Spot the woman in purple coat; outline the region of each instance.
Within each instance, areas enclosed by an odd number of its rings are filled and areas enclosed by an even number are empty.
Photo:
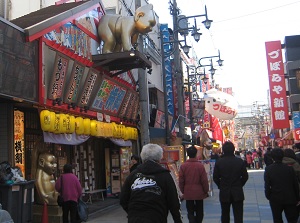
[[[68,223],[69,212],[70,214],[71,223],[76,223],[77,221],[77,211],[78,199],[81,197],[82,193],[82,188],[80,183],[76,175],[72,173],[72,165],[70,164],[65,164],[63,168],[64,174],[61,175],[57,180],[55,185],[55,189],[59,192],[63,198],[64,201],[62,205],[63,217],[63,223]]]
[[[202,223],[204,215],[203,204],[203,199],[208,197],[209,186],[208,181],[207,174],[203,165],[195,158],[197,153],[197,149],[193,146],[187,148],[187,154],[190,158],[180,166],[179,175],[179,186],[185,200],[186,200],[186,206],[188,214],[189,223]]]

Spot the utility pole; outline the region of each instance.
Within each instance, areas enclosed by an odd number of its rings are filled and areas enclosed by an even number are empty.
[[[181,62],[180,55],[179,47],[179,43],[177,42],[175,43],[174,44],[174,63],[175,71],[174,69],[177,88],[177,98],[178,108],[177,112],[178,116],[179,132],[178,137],[184,138],[183,137],[185,132],[185,128],[184,124],[185,120],[183,117],[185,117],[184,110],[183,86],[183,82]],[[173,19],[173,25],[174,39],[178,41],[178,11],[177,4],[176,0],[173,0],[173,9],[172,13]]]
[[[140,127],[141,143],[141,147],[142,147],[146,144],[150,143],[149,122],[149,98],[148,85],[148,81],[147,74],[145,69],[139,68],[138,71],[139,91],[139,100],[141,115]],[[140,33],[138,40],[138,49],[142,54],[143,52],[143,38],[141,34]],[[141,4],[140,0],[135,0],[135,4],[136,8],[140,7],[142,5]]]

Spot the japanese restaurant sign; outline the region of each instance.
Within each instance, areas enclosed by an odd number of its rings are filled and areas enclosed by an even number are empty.
[[[265,43],[266,49],[267,65],[268,69],[269,83],[270,89],[271,109],[272,121],[274,129],[282,129],[290,127],[289,122],[289,118],[287,101],[286,96],[286,89],[284,73],[284,67],[281,50],[281,41],[273,41]]]
[[[93,101],[91,105],[91,108],[111,115],[117,115],[125,97],[127,89],[126,88],[119,85],[114,81],[113,80],[106,77],[105,78],[103,77],[101,84]]]
[[[23,174],[24,177],[25,175],[25,157],[24,138],[24,113],[20,111],[16,110],[14,112],[14,156],[15,166],[18,166],[21,170]]]
[[[78,101],[78,106],[81,107],[87,106],[89,102],[91,95],[97,80],[98,74],[96,70],[90,69],[88,74],[86,78],[82,93],[81,94]]]
[[[77,102],[77,100],[79,89],[80,82],[84,73],[85,67],[85,66],[75,61],[73,65],[73,66],[69,83],[68,84],[64,99],[64,102],[69,104]]]
[[[53,99],[62,98],[64,86],[65,84],[68,66],[69,60],[68,58],[57,52],[54,65],[54,69],[52,75],[49,89],[48,96],[49,99]]]

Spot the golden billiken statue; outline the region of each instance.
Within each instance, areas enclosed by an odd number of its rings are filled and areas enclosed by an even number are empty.
[[[43,152],[45,153],[41,153],[38,157],[36,173],[36,181],[35,183],[37,191],[39,196],[36,199],[37,203],[42,204],[46,203],[45,202],[49,205],[57,205],[57,199],[58,193],[55,189],[55,182],[54,175],[53,175],[56,169],[57,165],[55,156],[47,152]]]

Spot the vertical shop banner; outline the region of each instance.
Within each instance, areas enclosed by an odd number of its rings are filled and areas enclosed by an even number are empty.
[[[275,129],[282,129],[290,127],[289,122],[288,106],[286,96],[286,89],[284,73],[284,66],[282,57],[281,46],[281,41],[273,41],[271,42],[265,42],[266,50],[267,64],[269,80],[270,91],[271,107],[271,111],[273,127]]]
[[[78,94],[80,82],[84,73],[85,67],[85,66],[75,61],[73,65],[73,66],[70,79],[68,85],[67,84],[64,100],[64,102],[69,104],[74,103],[78,102],[77,101]]]
[[[164,77],[166,82],[166,91],[167,103],[168,113],[172,115],[174,115],[174,97],[173,86],[172,69],[170,56],[167,56],[172,50],[172,49],[169,43],[165,43],[167,44],[164,44],[164,54],[166,57],[162,59],[164,59],[165,68],[164,66],[166,76]],[[163,38],[162,39],[163,42],[169,42],[170,40],[170,35],[168,29],[168,24],[161,24],[160,26],[160,30],[162,33]]]
[[[19,167],[23,174],[24,177],[25,175],[25,156],[24,137],[24,113],[20,111],[15,110],[14,113],[14,156],[15,166]]]
[[[98,74],[96,70],[90,69],[85,81],[84,86],[82,90],[81,94],[77,101],[78,101],[77,103],[79,107],[83,107],[87,106],[90,100],[91,95],[97,80]]]
[[[50,85],[49,87],[48,98],[54,100],[58,98],[62,98],[63,96],[64,84],[65,86],[67,71],[68,69],[69,59],[65,56],[60,53],[57,53],[56,56],[54,65],[54,69],[52,75]]]

